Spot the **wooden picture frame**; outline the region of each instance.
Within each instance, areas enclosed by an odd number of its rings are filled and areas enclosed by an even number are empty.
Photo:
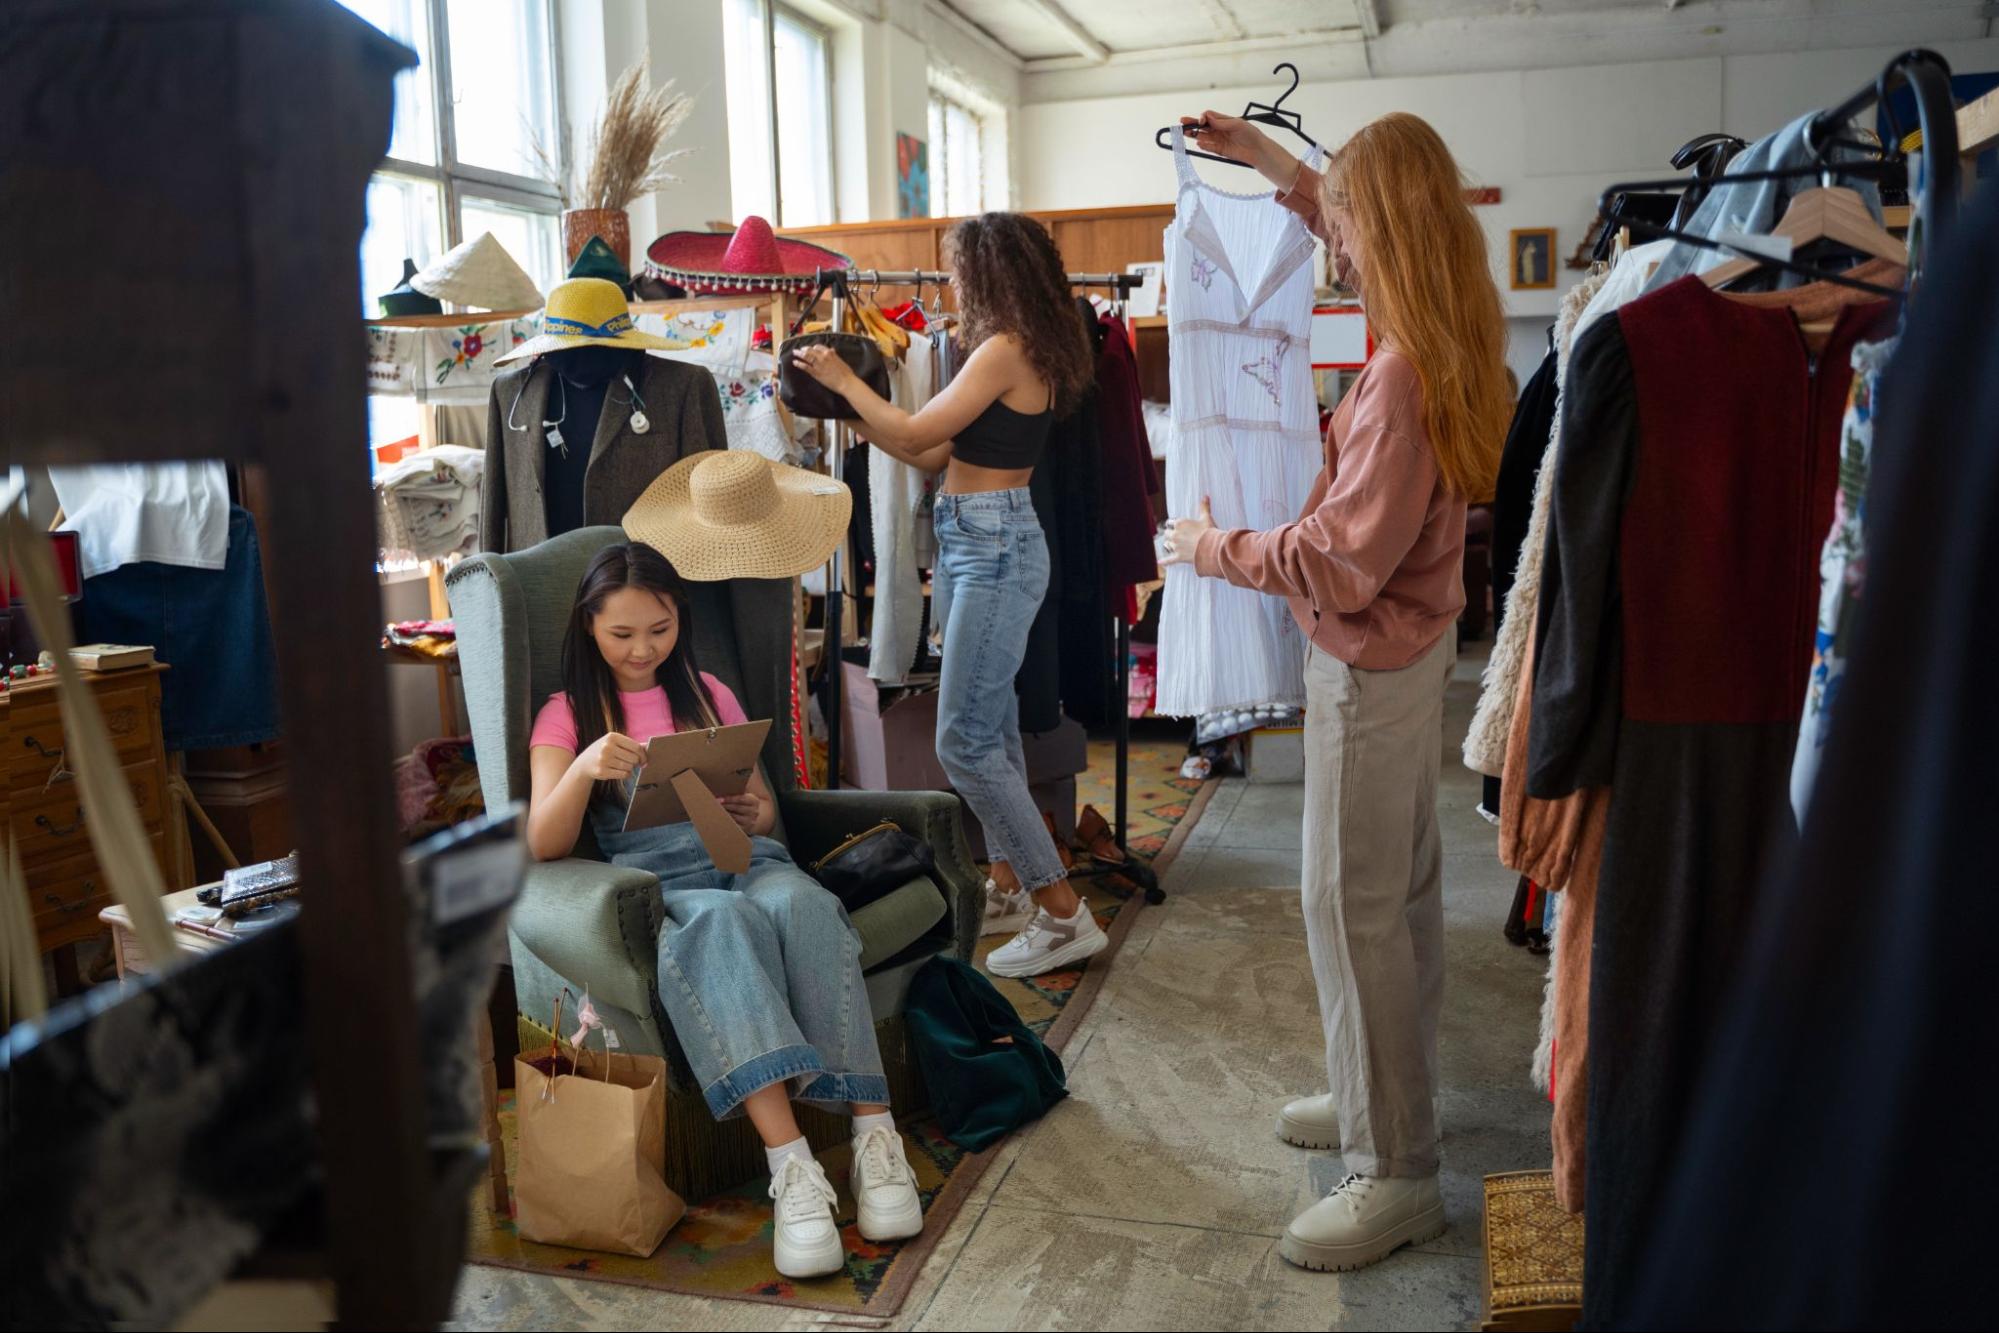
[[[1509,289],[1514,291],[1553,289],[1556,285],[1556,230],[1552,228],[1512,229],[1509,233],[1508,259]]]

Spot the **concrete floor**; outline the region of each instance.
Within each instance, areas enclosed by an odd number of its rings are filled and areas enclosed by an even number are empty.
[[[915,1329],[1418,1329],[1475,1327],[1480,1314],[1481,1180],[1487,1173],[1546,1165],[1548,1109],[1526,1078],[1538,1021],[1542,962],[1505,943],[1498,929],[1515,881],[1494,859],[1494,831],[1474,813],[1480,786],[1456,753],[1475,698],[1483,653],[1461,660],[1450,690],[1440,807],[1445,844],[1448,981],[1442,1044],[1443,1189],[1451,1224],[1442,1238],[1355,1274],[1316,1274],[1288,1267],[1276,1252],[1282,1226],[1342,1175],[1338,1154],[1298,1151],[1274,1138],[1273,1112],[1286,1097],[1323,1088],[1322,1047],[1297,895],[1302,788],[1224,782],[1167,878],[1168,902],[1143,911],[1067,1056],[1072,1097],[1007,1146],[950,1227],[892,1327]],[[454,1328],[824,1329],[828,1315],[468,1266],[461,1280]]]

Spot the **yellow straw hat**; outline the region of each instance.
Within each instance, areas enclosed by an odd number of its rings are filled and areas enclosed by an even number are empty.
[[[623,526],[630,539],[648,544],[665,556],[685,579],[704,582],[739,578],[796,578],[825,563],[845,535],[852,508],[852,494],[843,483],[809,471],[776,463],[748,451],[708,450],[683,459],[658,476],[624,516]]]
[[[542,333],[493,361],[497,365],[535,357],[563,349],[586,346],[606,346],[639,349],[675,350],[683,345],[639,330],[634,325],[626,298],[618,285],[602,278],[577,278],[562,282],[551,290],[542,316]]]

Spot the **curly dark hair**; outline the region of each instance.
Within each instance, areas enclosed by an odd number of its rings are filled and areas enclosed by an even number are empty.
[[[963,342],[967,353],[995,334],[1014,334],[1034,368],[1053,387],[1057,414],[1067,413],[1094,382],[1094,358],[1087,333],[1070,292],[1062,259],[1048,231],[1036,220],[1017,213],[991,212],[963,219],[948,232],[945,244],[963,320]]]

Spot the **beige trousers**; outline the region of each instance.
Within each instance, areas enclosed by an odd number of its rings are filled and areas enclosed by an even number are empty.
[[[1343,1158],[1348,1171],[1373,1176],[1427,1176],[1438,1170],[1434,1099],[1438,1083],[1438,1031],[1444,975],[1441,847],[1436,805],[1441,755],[1443,698],[1456,655],[1455,631],[1449,629],[1432,649],[1410,667],[1389,671],[1361,671],[1315,648],[1307,656],[1302,892],[1307,941],[1319,997],[1332,1098],[1340,1119]]]

